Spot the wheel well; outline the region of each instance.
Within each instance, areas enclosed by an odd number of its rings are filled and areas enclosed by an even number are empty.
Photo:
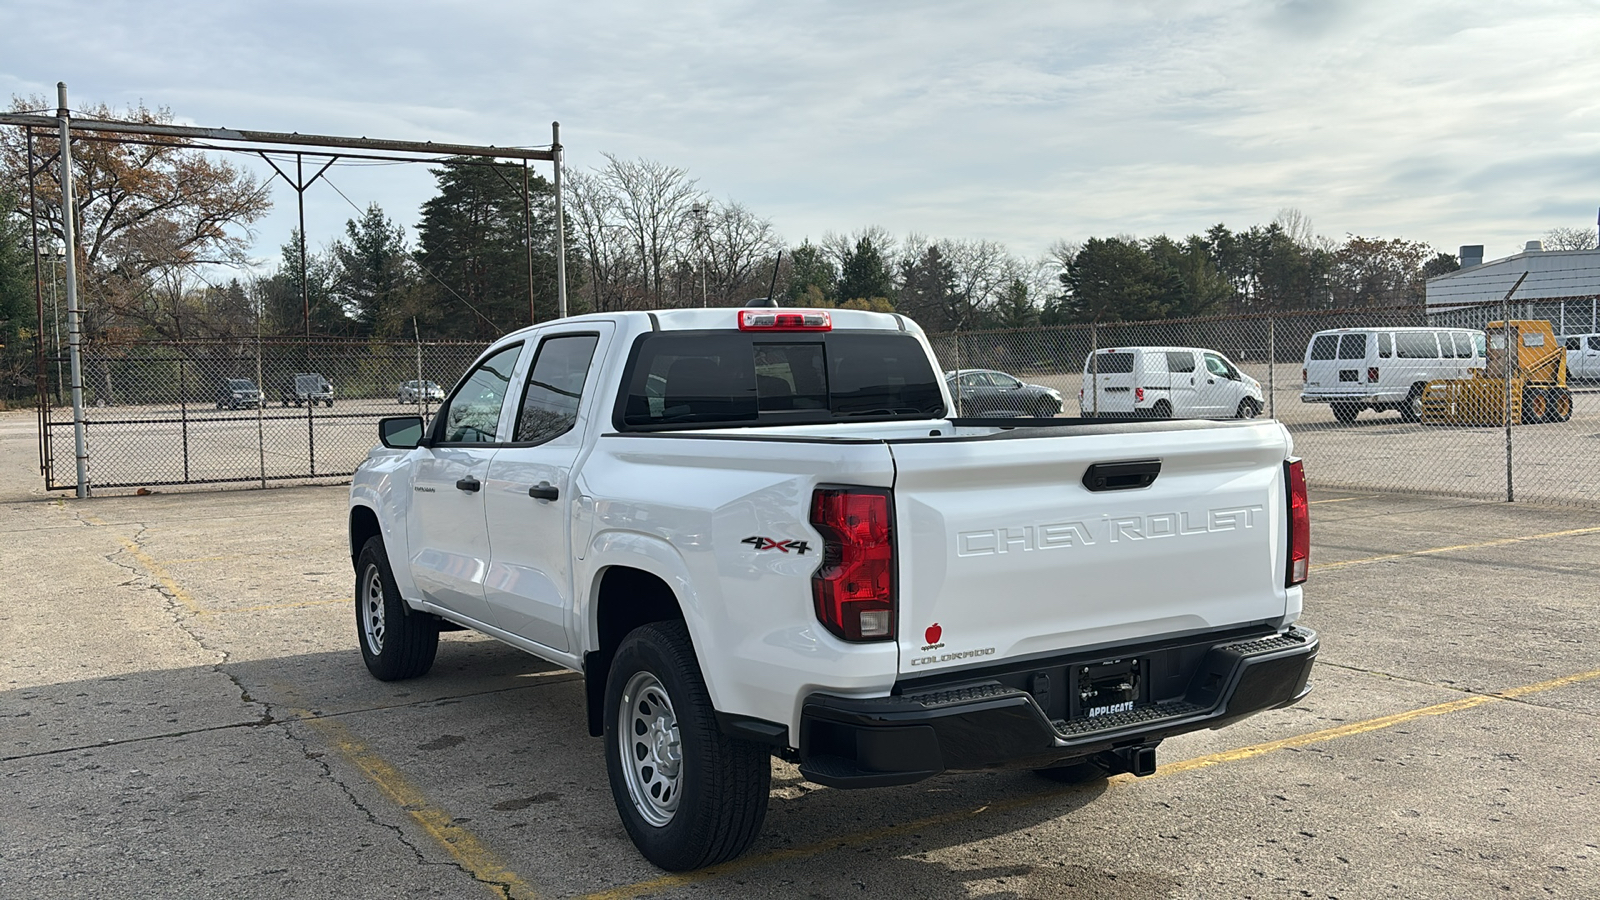
[[[621,642],[630,632],[644,624],[684,618],[676,597],[668,585],[655,575],[633,568],[616,566],[605,570],[595,596],[596,650],[585,654],[584,667],[589,731],[592,736],[603,736],[604,689],[612,658]]]
[[[381,528],[376,513],[366,506],[356,506],[351,509],[349,526],[351,559],[354,566],[364,545],[370,538],[381,535]]]

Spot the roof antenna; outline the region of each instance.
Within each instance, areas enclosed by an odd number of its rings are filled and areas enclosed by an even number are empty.
[[[774,269],[767,297],[761,298],[753,298],[745,303],[745,308],[774,308],[780,306],[774,299],[775,285],[782,254],[781,247],[774,264]]]

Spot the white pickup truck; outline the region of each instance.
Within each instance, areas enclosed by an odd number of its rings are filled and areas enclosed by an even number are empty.
[[[905,784],[945,772],[1021,765],[1058,779],[1153,771],[1159,741],[1293,703],[1307,694],[1317,635],[1297,626],[1310,544],[1305,479],[1286,430],[1275,422],[951,418],[952,402],[922,330],[902,316],[857,311],[753,308],[593,314],[541,324],[501,338],[469,370],[434,417],[383,419],[381,441],[352,479],[349,517],[359,644],[371,674],[385,680],[422,676],[432,665],[441,629],[471,628],[585,675],[589,730],[604,741],[613,795],[627,831],[647,859],[671,871],[710,865],[742,853],[758,833],[767,806],[772,755],[797,763],[806,779],[839,789]]]

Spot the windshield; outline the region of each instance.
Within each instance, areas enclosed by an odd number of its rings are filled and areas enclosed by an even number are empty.
[[[232,390],[254,390],[254,386],[252,382],[242,379],[232,379],[227,382],[227,386]]]
[[[686,428],[702,425],[762,425],[828,422],[851,418],[933,418],[945,415],[937,379],[922,345],[909,334],[876,332],[764,333],[720,332],[653,332],[640,338],[632,353],[617,414],[617,426],[625,430]]]

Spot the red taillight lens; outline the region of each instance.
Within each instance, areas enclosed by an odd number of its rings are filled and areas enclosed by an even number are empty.
[[[887,489],[818,489],[814,492],[810,520],[824,539],[823,561],[812,579],[815,610],[819,621],[834,635],[848,641],[893,640],[895,631],[894,555],[892,541],[891,497]]]
[[[1145,390],[1141,387],[1135,388],[1135,398],[1136,402],[1142,402],[1145,398]]]
[[[1302,371],[1302,382],[1304,383],[1308,381],[1308,376],[1307,369],[1303,368]]]
[[[1285,463],[1288,499],[1288,514],[1289,535],[1286,586],[1293,586],[1305,582],[1308,576],[1310,543],[1309,532],[1309,515],[1307,487],[1302,460],[1292,459]]]
[[[1369,367],[1367,371],[1367,378],[1369,383],[1374,383],[1379,381],[1379,367]]]

